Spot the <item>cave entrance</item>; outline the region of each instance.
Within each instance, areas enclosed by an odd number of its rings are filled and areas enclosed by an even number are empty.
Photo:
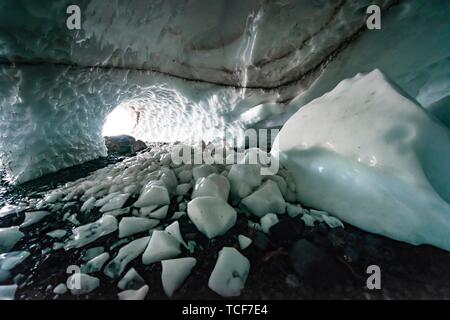
[[[124,104],[120,104],[107,116],[103,128],[103,136],[109,136],[128,135],[132,136],[135,127],[137,123],[137,113],[130,107]]]

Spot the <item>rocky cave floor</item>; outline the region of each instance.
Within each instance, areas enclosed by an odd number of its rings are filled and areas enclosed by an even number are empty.
[[[276,236],[268,237],[263,233],[248,227],[246,219],[238,218],[237,224],[224,235],[210,240],[188,223],[189,218],[185,215],[178,221],[185,240],[195,240],[198,245],[192,256],[198,259],[197,265],[180,289],[176,291],[172,299],[222,299],[207,286],[208,279],[217,259],[217,252],[224,246],[239,247],[236,235],[243,234],[253,239],[253,243],[242,252],[251,262],[250,273],[240,299],[450,299],[450,254],[430,246],[413,246],[368,233],[346,224],[344,228],[331,229],[322,222],[307,228],[297,218],[281,217],[281,238]],[[0,284],[19,284],[15,299],[117,299],[117,280],[110,279],[101,272],[92,274],[100,279],[101,287],[86,295],[74,296],[69,292],[59,296],[53,293],[54,287],[61,283],[65,283],[68,276],[65,269],[70,265],[81,265],[84,252],[88,247],[105,246],[112,256],[119,250],[120,245],[113,246],[119,239],[117,235],[103,237],[82,249],[51,250],[56,239],[45,236],[46,232],[56,229],[70,229],[70,223],[52,215],[25,230],[25,236],[15,246],[13,250],[27,250],[32,254],[13,270],[13,277]],[[72,167],[16,187],[9,185],[1,175],[0,194],[0,206],[6,203],[17,203],[23,200],[42,197],[40,193],[53,189],[58,185],[86,176],[91,172],[112,163],[121,161],[127,157],[109,156],[77,166]],[[146,299],[167,299],[161,284],[161,263],[144,266],[138,258],[127,265],[136,269],[150,287]],[[373,264],[381,268],[381,290],[367,290],[366,285],[366,267]],[[24,218],[24,213],[0,218],[0,228],[20,224]],[[80,223],[87,223],[98,219],[101,215],[97,208],[87,216],[79,216]],[[62,209],[66,211],[77,212],[82,203],[77,203]],[[296,235],[291,236],[292,226],[298,226]],[[301,239],[305,239],[315,246],[305,246]],[[176,203],[172,203],[168,209],[174,213]],[[186,256],[186,249],[182,255]]]

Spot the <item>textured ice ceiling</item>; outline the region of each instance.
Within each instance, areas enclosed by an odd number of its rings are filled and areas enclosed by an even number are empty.
[[[228,132],[238,136],[246,127],[279,127],[302,105],[330,90],[340,81],[357,73],[379,68],[399,84],[406,92],[426,106],[437,104],[448,95],[450,63],[448,44],[450,35],[448,20],[450,4],[447,0],[389,1],[302,0],[258,1],[203,0],[125,1],[12,1],[0,2],[0,159],[13,181],[20,182],[106,154],[101,131],[105,118],[116,106],[125,106],[137,114],[138,119],[133,133],[139,138],[150,141],[171,141],[192,138],[212,139]],[[365,29],[366,7],[377,3],[382,9],[382,31]],[[81,7],[82,27],[78,32],[65,27],[67,6],[74,3]],[[271,108],[258,108],[261,103],[273,103]]]

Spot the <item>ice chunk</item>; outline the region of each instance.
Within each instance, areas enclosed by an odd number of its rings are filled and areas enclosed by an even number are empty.
[[[55,239],[63,238],[67,233],[67,231],[63,229],[59,229],[51,231],[46,234],[47,235],[52,238],[57,238]]]
[[[55,287],[53,291],[53,293],[58,295],[62,295],[66,293],[67,293],[68,290],[66,285],[63,283],[61,283]]]
[[[244,287],[250,268],[250,263],[248,259],[242,255],[239,251],[234,248],[228,247],[224,247],[220,252],[215,266],[210,276],[208,283],[209,288],[223,297],[235,297],[240,295],[241,291]]]
[[[147,294],[149,290],[149,286],[148,285],[144,285],[144,286],[137,290],[128,290],[118,293],[118,299],[121,300],[144,300],[144,299]]]
[[[196,227],[200,231],[210,239],[223,234],[233,227],[237,218],[236,210],[225,201],[223,199],[215,197],[199,197],[189,201],[187,211],[189,217]]]
[[[176,194],[180,196],[182,196],[188,193],[188,192],[191,188],[191,184],[189,183],[185,183],[178,185],[176,188]]]
[[[187,248],[187,245],[183,239],[180,229],[178,221],[176,221],[174,222],[165,228],[165,232],[166,231],[179,241],[182,244]]]
[[[360,74],[351,79],[344,80],[330,92],[304,106],[286,122],[273,145],[272,152],[293,175],[296,182],[297,200],[305,205],[329,212],[344,221],[365,230],[416,245],[427,243],[450,251],[450,169],[450,131],[414,101],[406,96],[379,71],[375,70],[365,75]]]
[[[25,209],[21,207],[13,205],[6,205],[0,209],[0,218],[2,218],[12,214],[16,214],[19,213]]]
[[[159,224],[159,220],[154,219],[150,219],[138,217],[124,217],[119,224],[119,238],[123,238],[133,234],[141,232],[146,231],[153,228]]]
[[[108,252],[105,252],[95,257],[90,260],[82,267],[81,271],[86,274],[93,273],[101,271],[102,268],[105,263],[109,260],[110,256]]]
[[[170,202],[169,194],[167,189],[163,182],[159,181],[150,181],[143,189],[139,198],[134,204],[134,206],[140,208],[153,205],[158,205],[156,206],[164,205],[168,205]]]
[[[262,231],[268,234],[270,231],[270,229],[271,227],[279,222],[278,216],[276,214],[270,213],[265,214],[260,220]]]
[[[147,247],[142,257],[142,262],[147,265],[156,262],[167,259],[173,258],[177,256],[181,253],[179,241],[169,233],[165,231],[155,230],[152,235]]]
[[[192,172],[194,180],[195,181],[197,181],[199,178],[206,177],[213,173],[218,173],[216,168],[214,166],[207,164],[203,164],[205,165],[195,166]]]
[[[238,239],[239,245],[241,250],[244,250],[251,245],[252,241],[251,239],[243,235],[238,235]]]
[[[47,211],[34,211],[32,212],[26,212],[25,214],[25,218],[21,225],[20,224],[20,228],[25,228],[37,223],[51,213]]]
[[[259,164],[236,164],[231,167],[228,177],[231,187],[231,196],[233,201],[236,202],[250,194],[250,193],[262,183],[261,168]]]
[[[100,281],[98,278],[82,273],[75,273],[67,279],[67,287],[70,291],[72,295],[80,295],[89,293],[93,291],[100,286]]]
[[[287,212],[290,217],[293,218],[294,218],[300,214],[301,214],[305,211],[304,210],[300,205],[295,205],[288,203],[286,203]]]
[[[140,238],[133,241],[121,248],[116,256],[105,268],[104,273],[111,278],[118,278],[124,270],[129,262],[133,260],[143,253],[146,248],[149,241],[150,237],[146,237]]]
[[[47,203],[54,203],[59,200],[61,199],[64,194],[61,192],[52,192],[45,197],[44,201]]]
[[[27,251],[15,251],[11,252],[0,254],[0,270],[6,271],[10,271],[18,265],[22,263],[25,259],[29,257],[30,253]]]
[[[125,214],[126,214],[130,213],[131,209],[130,207],[126,207],[126,208],[115,209],[110,211],[105,212],[104,215],[108,215],[116,217],[121,216]]]
[[[152,212],[159,206],[155,205],[151,205],[153,206],[148,206],[140,208],[139,211],[139,215],[143,217],[149,216],[151,212]]]
[[[152,218],[162,220],[160,219],[165,219],[167,215],[169,207],[170,206],[166,205],[150,213],[148,216]]]
[[[2,253],[10,251],[15,245],[18,241],[24,237],[24,235],[20,230],[19,232],[19,227],[15,226],[11,227],[5,228],[0,228],[0,253]]]
[[[191,170],[183,170],[178,174],[179,182],[183,184],[190,183],[193,177],[192,172]]]
[[[105,212],[113,210],[122,208],[122,207],[126,202],[128,199],[130,195],[130,194],[125,193],[123,194],[119,194],[115,196],[115,197],[111,199],[105,204],[101,207],[100,212]]]
[[[12,284],[14,285],[0,285],[0,301],[3,300],[14,300],[15,298],[15,294],[18,287],[17,284]]]
[[[196,181],[194,189],[192,195],[192,199],[197,197],[206,196],[219,197],[226,201],[228,200],[229,193],[230,189],[230,184],[227,178],[221,175],[214,173],[206,177],[200,178]]]
[[[344,226],[342,222],[338,219],[334,217],[327,215],[323,215],[322,217],[325,223],[331,228],[335,228],[339,227],[344,228]]]
[[[145,285],[145,282],[143,278],[138,274],[136,270],[132,266],[128,271],[118,283],[118,287],[122,290],[128,290],[133,289],[135,290],[140,288]]]
[[[105,250],[103,246],[97,246],[99,247],[94,247],[86,250],[84,255],[83,256],[83,261],[88,261],[103,253],[104,251]]]
[[[81,226],[73,229],[71,239],[67,242],[65,246],[66,250],[73,248],[79,248],[93,242],[99,238],[106,235],[116,231],[118,227],[118,223],[116,218],[112,216],[108,215],[104,215],[98,220],[92,223]]]
[[[161,261],[162,267],[162,272],[161,276],[163,288],[165,293],[169,297],[171,297],[175,291],[179,288],[191,272],[192,268],[196,265],[197,261],[195,258],[189,257],[181,258]]]
[[[250,195],[243,199],[242,202],[249,211],[256,216],[261,217],[268,213],[276,213],[281,214],[285,212],[286,208],[286,204],[282,195],[278,187],[277,183],[271,180],[267,180],[263,185]]]

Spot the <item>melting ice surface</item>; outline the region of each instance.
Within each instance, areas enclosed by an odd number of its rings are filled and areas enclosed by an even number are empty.
[[[344,221],[368,231],[413,244],[430,244],[450,251],[450,131],[437,119],[415,102],[406,96],[377,69],[370,73],[342,81],[335,89],[303,107],[287,121],[277,138],[273,152],[295,177],[296,181],[297,200],[307,205],[332,213]]]

